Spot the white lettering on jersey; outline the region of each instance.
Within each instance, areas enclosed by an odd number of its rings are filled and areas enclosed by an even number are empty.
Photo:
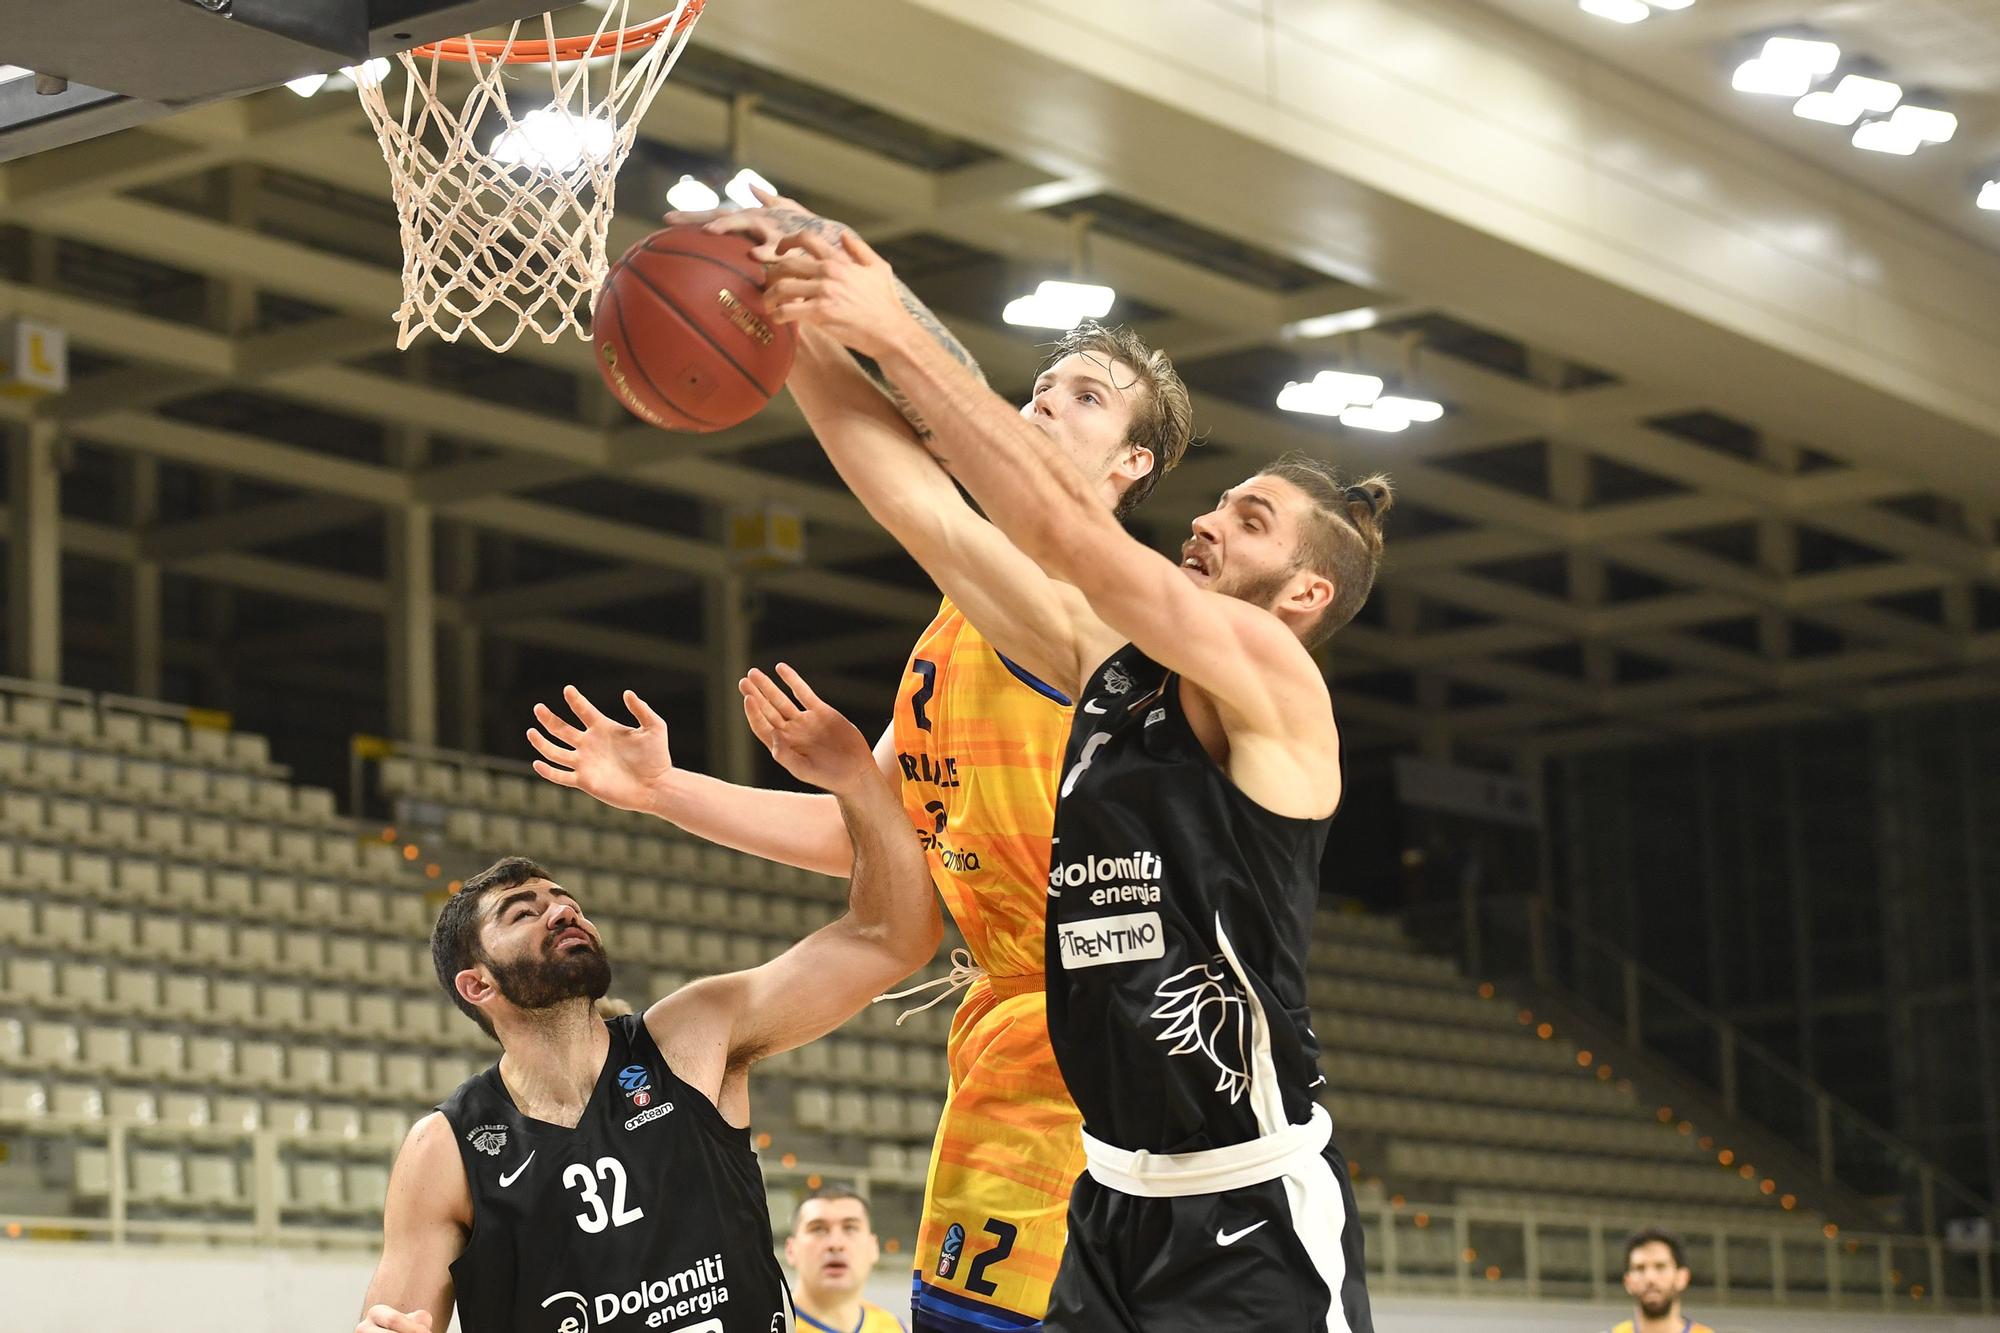
[[[1164,953],[1164,934],[1160,917],[1155,911],[1094,918],[1086,921],[1059,924],[1059,946],[1063,964],[1072,970],[1103,965],[1161,958]]]
[[[1111,739],[1111,733],[1098,733],[1090,738],[1075,764],[1066,777],[1059,794],[1063,798],[1069,797],[1083,773],[1090,767],[1097,751]]]

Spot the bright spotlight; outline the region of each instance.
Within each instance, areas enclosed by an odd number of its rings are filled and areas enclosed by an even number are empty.
[[[1116,299],[1115,289],[1100,285],[1051,280],[1042,282],[1033,294],[1010,301],[1003,311],[1003,320],[1010,325],[1067,330],[1073,328],[1084,320],[1101,318],[1108,314]]]
[[[1919,135],[1907,125],[1900,125],[1892,120],[1873,120],[1863,123],[1855,132],[1851,141],[1855,147],[1871,152],[1907,156],[1914,154],[1924,142]]]
[[[1401,416],[1409,421],[1424,423],[1434,422],[1442,418],[1444,411],[1442,404],[1433,401],[1399,396],[1384,396],[1377,399],[1373,405],[1375,410]]]
[[[1411,423],[1409,418],[1376,407],[1356,406],[1347,409],[1340,414],[1339,419],[1342,424],[1354,428],[1389,433],[1406,431]]]
[[[1885,113],[1894,109],[1903,98],[1903,88],[1896,82],[1850,73],[1842,78],[1834,91],[1834,95],[1866,112]]]
[[[1834,91],[1818,91],[1805,94],[1793,107],[1794,114],[1801,118],[1839,126],[1852,126],[1861,116],[1864,110],[1859,105],[1845,100]]]
[[[494,141],[488,154],[503,166],[520,165],[557,174],[567,174],[588,158],[602,160],[611,157],[615,148],[616,132],[610,123],[601,119],[576,117],[559,108],[545,108],[528,114],[515,126],[501,133]]]
[[[1958,127],[1958,118],[1952,113],[1938,109],[1911,104],[1905,104],[1896,108],[1890,121],[1925,143],[1940,144],[1950,141],[1955,135]]]
[[[300,97],[309,98],[316,94],[327,82],[330,76],[324,73],[312,74],[288,81],[285,86]]]
[[[1345,405],[1369,405],[1375,403],[1382,393],[1385,386],[1381,378],[1370,375],[1328,370],[1319,373],[1312,382],[1323,394],[1337,398]]]
[[[1979,208],[1991,211],[2000,211],[2000,178],[1984,182],[1976,202]]]
[[[391,61],[385,57],[375,57],[355,66],[343,67],[340,72],[345,75],[359,88],[375,88],[380,87],[391,71]]]
[[[724,186],[723,193],[730,201],[745,209],[758,206],[758,200],[751,190],[753,186],[770,194],[778,194],[776,187],[753,169],[746,167],[740,170]]]
[[[705,183],[689,175],[684,175],[666,191],[666,200],[671,209],[684,212],[705,212],[720,207],[721,198],[715,190]]]

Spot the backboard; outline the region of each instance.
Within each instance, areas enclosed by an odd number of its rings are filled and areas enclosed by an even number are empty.
[[[548,9],[550,0],[60,0],[0,0],[0,162],[104,134],[181,109],[266,88],[309,74],[323,73],[426,43],[511,22]]]

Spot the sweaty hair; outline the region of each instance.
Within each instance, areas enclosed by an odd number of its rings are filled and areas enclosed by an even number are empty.
[[[1632,1234],[1625,1243],[1626,1263],[1629,1270],[1632,1255],[1636,1250],[1647,1245],[1656,1243],[1666,1245],[1671,1253],[1675,1268],[1679,1269],[1688,1267],[1682,1243],[1676,1234],[1659,1227],[1648,1227]]]
[[[1181,463],[1193,436],[1193,413],[1188,390],[1165,353],[1152,348],[1131,328],[1084,321],[1055,344],[1040,370],[1044,372],[1075,353],[1124,364],[1134,375],[1132,382],[1114,386],[1123,391],[1138,386],[1146,391],[1135,407],[1125,443],[1148,449],[1152,455],[1151,471],[1131,484],[1118,499],[1114,514],[1123,521],[1149,497],[1161,477]]]
[[[454,981],[459,972],[487,960],[480,939],[482,901],[490,892],[515,888],[534,879],[550,880],[551,875],[534,860],[512,855],[463,880],[460,889],[448,898],[440,911],[431,936],[431,955],[439,983],[453,1002],[490,1036],[497,1035],[485,1015],[460,994]]]
[[[806,1204],[813,1201],[834,1201],[855,1200],[861,1204],[865,1217],[872,1228],[872,1210],[866,1198],[851,1186],[838,1183],[830,1183],[803,1195],[794,1209],[792,1220],[792,1231],[796,1233]]]
[[[1295,562],[1297,568],[1310,569],[1334,582],[1334,599],[1302,639],[1307,648],[1317,647],[1355,617],[1371,592],[1383,557],[1382,521],[1393,505],[1393,492],[1388,477],[1379,474],[1351,484],[1342,481],[1331,465],[1304,453],[1292,452],[1266,467],[1257,475],[1279,477],[1302,490],[1313,506],[1302,533]]]

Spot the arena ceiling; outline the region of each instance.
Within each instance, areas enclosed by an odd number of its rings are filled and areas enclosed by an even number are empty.
[[[966,340],[1003,394],[1023,395],[1039,358],[1034,335],[999,322],[1003,301],[1069,269],[1082,214],[1090,271],[1184,371],[1206,441],[1150,501],[1141,531],[1164,545],[1221,489],[1283,450],[1305,449],[1397,479],[1390,565],[1372,607],[1326,658],[1351,732],[1494,756],[1680,735],[1985,692],[2000,687],[2000,361],[2000,232],[1937,186],[1993,142],[1996,66],[1961,42],[1963,142],[1915,172],[1831,159],[1728,102],[1726,70],[1701,101],[1685,85],[1731,33],[1776,21],[1772,5],[1701,0],[1704,28],[1660,41],[1658,74],[1636,68],[1642,28],[1603,36],[1568,5],[1098,0],[1085,18],[1041,0],[860,0],[839,6],[715,0],[626,173],[615,247],[642,235],[678,173],[738,155],[792,193],[861,227]],[[602,391],[585,345],[393,350],[400,253],[382,158],[351,94],[302,99],[280,88],[0,166],[0,317],[28,314],[68,329],[79,371],[68,394],[32,404],[0,399],[0,415],[53,418],[76,443],[233,479],[161,523],[135,529],[106,501],[71,502],[65,551],[376,618],[395,596],[375,538],[383,518],[421,507],[488,555],[446,577],[440,619],[509,640],[700,679],[711,661],[687,608],[729,565],[713,534],[723,509],[769,500],[807,517],[807,566],[761,574],[757,655],[786,654],[850,699],[877,703],[934,598],[831,475],[784,398],[744,427],[708,437],[665,436],[623,417]],[[1275,410],[1278,388],[1334,364],[1376,371],[1447,405],[1444,421],[1386,437]],[[292,630],[251,640],[252,655],[308,671],[326,636]],[[1893,38],[1905,8],[1846,6]]]

